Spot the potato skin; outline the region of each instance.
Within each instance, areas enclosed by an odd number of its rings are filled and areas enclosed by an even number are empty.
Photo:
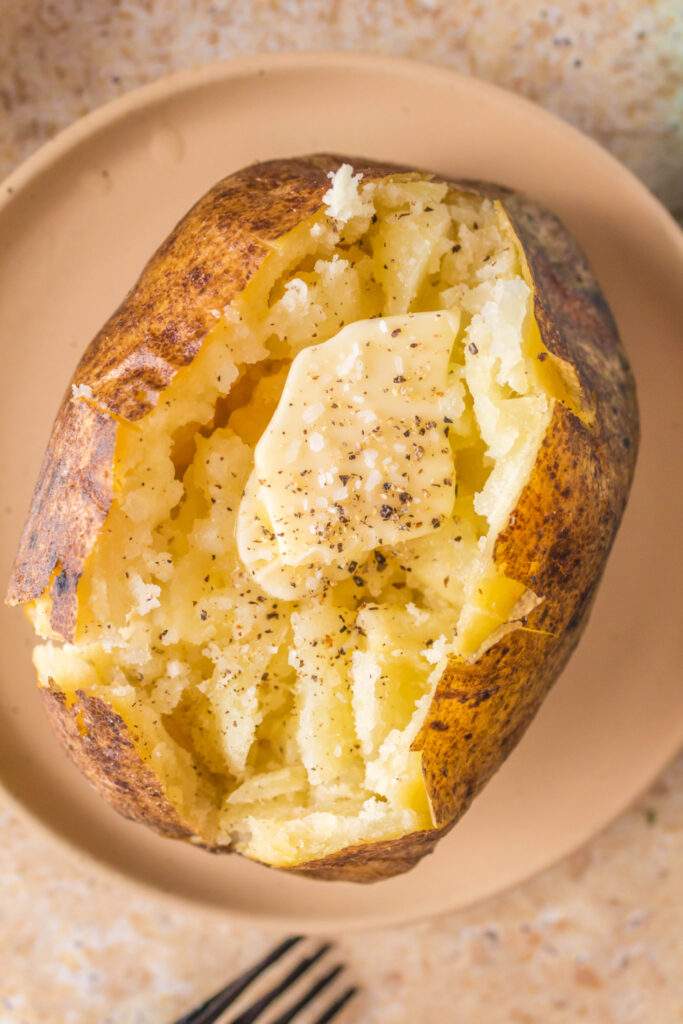
[[[140,759],[123,719],[102,700],[78,691],[74,702],[68,707],[65,694],[55,689],[40,689],[41,697],[52,727],[75,764],[106,800],[124,817],[148,825],[159,833],[174,838],[189,838],[193,831],[179,819],[178,814],[166,798],[156,776]]]
[[[219,182],[193,207],[154,254],[129,294],[88,346],[70,383],[92,388],[92,404],[72,401],[69,386],[54,424],[11,575],[6,601],[19,605],[42,595],[49,586],[53,599],[52,628],[62,639],[72,639],[76,620],[78,580],[113,500],[111,471],[118,417],[135,422],[151,409],[179,369],[191,363],[214,321],[209,310],[228,304],[243,289],[271,250],[268,245],[318,209],[329,183],[326,174],[344,162],[335,156],[322,155],[273,161],[245,168]],[[384,176],[397,168],[358,160],[355,165],[369,178]]]
[[[589,426],[558,402],[531,476],[508,523],[496,542],[495,561],[505,572],[544,598],[528,618],[529,631],[518,629],[495,644],[475,664],[451,663],[442,679],[415,748],[422,750],[424,774],[437,827],[393,840],[359,845],[288,870],[324,879],[370,882],[405,871],[426,855],[465,812],[476,795],[516,745],[578,642],[627,500],[639,439],[634,383],[610,311],[583,254],[557,217],[525,197],[489,183],[451,182],[454,187],[500,199],[524,251],[535,286],[535,314],[545,347],[574,367],[594,420]],[[53,430],[8,589],[9,603],[28,602],[52,588],[54,630],[66,640],[74,635],[78,578],[112,501],[112,464],[118,417],[136,421],[148,411],[179,369],[192,361],[213,321],[209,309],[225,305],[242,290],[269,252],[268,244],[320,208],[328,173],[347,161],[371,180],[412,169],[330,154],[256,164],[224,179],[192,208],[149,262],[135,287],[89,346],[72,381],[92,387],[93,404],[64,399]],[[118,811],[168,836],[183,838],[193,834],[165,799],[151,770],[140,760],[123,720],[101,701],[81,694],[70,708],[63,695],[51,689],[44,694],[53,726],[82,772]]]

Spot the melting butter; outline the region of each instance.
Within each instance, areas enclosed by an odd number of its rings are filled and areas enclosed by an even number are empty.
[[[331,340],[302,350],[293,360],[278,406],[255,449],[253,470],[240,505],[237,526],[238,551],[244,564],[263,589],[277,598],[292,599],[318,592],[346,576],[376,547],[397,545],[435,530],[452,510],[455,494],[454,464],[440,407],[447,395],[449,360],[460,321],[456,312],[442,311],[402,315],[356,322],[343,328]]]

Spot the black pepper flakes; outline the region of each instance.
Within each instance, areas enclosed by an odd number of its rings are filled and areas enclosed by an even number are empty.
[[[386,567],[387,563],[387,559],[379,550],[375,550],[373,553],[374,560],[379,571],[383,571]]]

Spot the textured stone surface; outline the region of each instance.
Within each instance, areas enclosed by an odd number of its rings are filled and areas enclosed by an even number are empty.
[[[681,757],[636,805],[584,848],[522,886],[476,907],[417,926],[342,938],[342,952],[365,991],[344,1019],[350,1024],[529,1024],[675,1024],[683,1014],[683,761]],[[164,1024],[220,986],[274,942],[265,932],[142,894],[129,883],[104,881],[81,873],[61,852],[9,812],[0,812],[3,840],[0,851],[0,1023],[9,1024]]]
[[[368,49],[412,56],[480,75],[529,95],[593,135],[637,172],[680,215],[683,211],[683,9],[679,0],[529,4],[511,0],[294,2],[179,0],[5,0],[0,33],[0,175],[81,113],[165,72],[244,52],[302,49]],[[598,1024],[673,1024],[683,1017],[683,760],[679,759],[632,809],[580,851],[530,882],[474,908],[418,926],[341,940],[342,949],[365,992],[344,1019],[359,1024],[570,1024],[582,1020]],[[84,874],[45,838],[0,806],[0,1024],[164,1024],[221,984],[273,941],[267,933],[142,894],[131,885]]]
[[[554,2],[516,0],[204,0],[4,0],[0,36],[0,117],[4,113],[0,143],[0,175],[60,128],[93,107],[166,72],[240,54],[281,50],[366,50],[406,56],[441,64],[481,77],[527,95],[595,137],[640,175],[668,204],[683,213],[683,9],[680,0],[561,0]]]

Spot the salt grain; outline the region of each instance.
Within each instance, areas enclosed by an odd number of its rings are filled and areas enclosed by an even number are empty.
[[[372,469],[368,476],[366,482],[365,487],[366,493],[376,488],[381,481],[382,478],[380,473],[376,469]]]
[[[321,416],[324,411],[324,405],[319,402],[305,408],[302,414],[302,420],[307,424],[312,424]]]
[[[336,369],[336,373],[341,377],[346,377],[350,373],[357,361],[360,354],[360,349],[358,344],[354,343],[349,354],[339,363]]]

